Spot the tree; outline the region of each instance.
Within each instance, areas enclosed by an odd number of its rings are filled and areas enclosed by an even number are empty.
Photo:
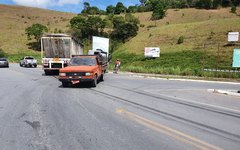
[[[221,0],[213,0],[212,5],[214,6],[211,8],[216,9],[220,6],[221,6]]]
[[[166,12],[166,10],[164,9],[166,9],[163,3],[159,1],[154,1],[153,6],[154,6],[152,15],[151,20],[157,20],[161,19],[165,16]]]
[[[124,42],[131,37],[133,37],[137,35],[137,33],[138,29],[139,29],[137,25],[132,23],[126,22],[128,23],[125,23],[119,26],[113,31],[112,36],[114,39],[119,40],[123,42]]]
[[[138,1],[142,4],[139,5],[144,6],[147,1],[148,0],[140,0]]]
[[[221,3],[221,4],[223,7],[227,7],[231,5],[231,0],[222,0]]]
[[[234,6],[238,6],[240,4],[240,0],[233,0],[233,2],[232,2]]]
[[[83,14],[87,14],[89,10],[90,6],[91,5],[87,2],[84,2],[84,8],[81,13]]]
[[[127,22],[128,22],[136,24],[140,24],[140,20],[132,15],[131,13],[127,13],[125,16],[126,23]]]
[[[33,26],[27,27],[25,30],[26,35],[27,33],[28,40],[31,40],[33,36],[34,38],[37,41],[29,44],[30,45],[32,49],[36,49],[39,50],[40,48],[40,42],[41,36],[45,33],[43,32],[48,32],[48,28],[45,26],[41,24],[37,24],[39,23],[35,24],[31,25]]]
[[[136,6],[129,6],[127,10],[128,13],[136,13],[138,11],[138,7]]]
[[[72,31],[73,36],[78,39],[80,40],[78,41],[85,39],[91,39],[92,36],[101,36],[103,33],[104,29],[106,25],[106,21],[102,20],[103,19],[99,16],[90,16],[84,17],[79,15],[75,17],[70,20],[70,24]]]
[[[88,10],[90,7],[90,3],[86,2],[84,2],[84,10]]]
[[[41,24],[37,24],[39,23],[35,24],[31,25],[33,26],[28,27],[25,29],[25,33],[27,34],[29,40],[33,39],[32,38],[32,36],[38,41],[40,41],[40,39],[44,32],[48,32],[48,28],[45,26]]]
[[[197,9],[198,8],[211,9],[212,7],[212,0],[199,0],[196,4]]]
[[[115,12],[113,13],[118,14],[119,14],[123,13],[127,10],[125,6],[122,4],[124,3],[118,2],[115,8]]]
[[[80,29],[84,27],[85,25],[85,21],[86,21],[85,17],[83,17],[79,15],[74,17],[70,20],[70,24],[71,28],[75,28]]]
[[[95,15],[100,13],[100,9],[99,11],[98,7],[92,6],[94,7],[90,7],[87,13],[90,15]]]
[[[125,20],[123,16],[114,16],[112,20],[113,26],[114,30],[115,29],[124,24],[125,22]]]
[[[107,6],[106,10],[106,14],[114,14],[115,8],[113,5],[108,5],[110,6]]]
[[[137,34],[138,28],[139,30],[138,23],[139,25],[139,20],[132,15],[131,14],[127,14],[126,13],[125,18],[122,16],[117,16],[113,17],[112,21],[113,23],[113,29],[114,29],[111,35],[112,38],[118,41],[124,42],[130,38],[136,36]]]
[[[236,6],[233,5],[231,8],[231,13],[236,13]]]

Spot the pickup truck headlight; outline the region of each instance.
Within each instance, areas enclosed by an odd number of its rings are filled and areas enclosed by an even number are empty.
[[[85,75],[86,76],[90,76],[92,74],[90,72],[86,72]]]
[[[66,76],[66,73],[59,73],[59,76]]]

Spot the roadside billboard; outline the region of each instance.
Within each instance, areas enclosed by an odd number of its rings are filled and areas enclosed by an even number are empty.
[[[228,35],[228,42],[237,42],[239,39],[239,32],[229,32]]]
[[[145,57],[155,57],[153,58],[157,57],[160,57],[160,48],[158,47],[145,47],[144,54]]]
[[[240,67],[240,49],[234,49],[233,54],[233,60],[232,67]]]

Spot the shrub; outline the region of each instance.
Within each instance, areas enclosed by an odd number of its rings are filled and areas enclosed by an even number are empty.
[[[6,57],[6,53],[3,51],[4,50],[0,48],[0,57]]]
[[[193,71],[189,68],[185,68],[182,72],[182,75],[187,76],[192,76],[193,75]]]
[[[178,39],[177,44],[180,44],[184,42],[184,36],[180,36]]]
[[[237,8],[236,10],[236,6],[233,5],[231,8],[231,13],[236,13]]]

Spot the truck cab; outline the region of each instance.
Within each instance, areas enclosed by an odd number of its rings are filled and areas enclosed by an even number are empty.
[[[77,55],[72,57],[69,63],[69,66],[66,67],[59,70],[59,81],[61,81],[63,87],[67,87],[72,85],[79,84],[83,82],[87,82],[91,84],[92,87],[96,87],[98,82],[103,80],[104,73],[104,69],[105,63],[102,58],[101,55],[97,54],[95,55]]]

